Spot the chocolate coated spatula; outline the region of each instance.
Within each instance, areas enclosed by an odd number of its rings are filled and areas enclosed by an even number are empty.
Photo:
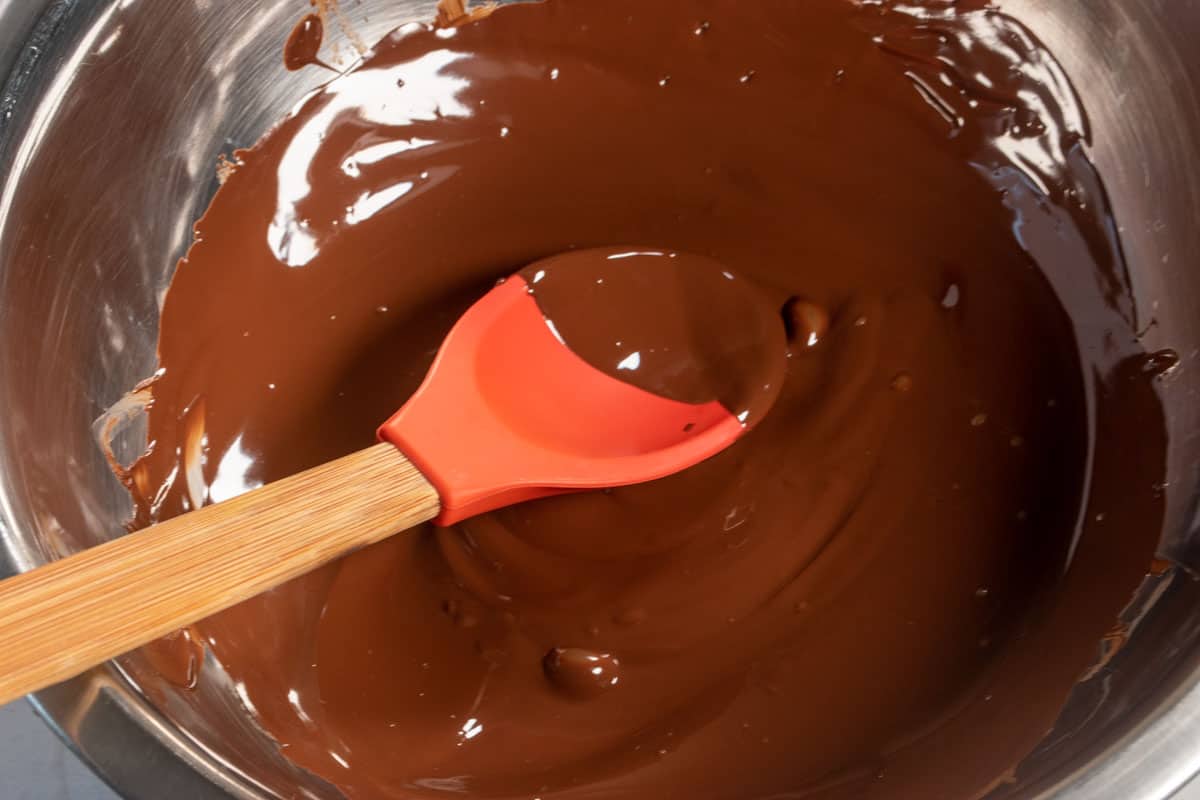
[[[571,352],[544,317],[523,278],[515,276],[497,286],[467,312],[448,335],[423,385],[399,412],[379,428],[380,444],[221,503],[191,512],[0,583],[0,703],[79,674],[86,669],[285,582],[353,550],[430,520],[446,525],[506,505],[563,492],[644,482],[678,472],[724,449],[745,432],[745,425],[717,401],[697,405],[664,398],[610,376]],[[767,358],[786,358],[781,334],[780,347]]]

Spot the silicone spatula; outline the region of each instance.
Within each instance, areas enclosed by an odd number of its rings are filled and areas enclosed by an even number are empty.
[[[380,444],[218,504],[211,505],[0,582],[0,703],[74,676],[102,662],[294,578],[344,554],[430,520],[447,525],[502,506],[565,492],[640,483],[681,471],[730,446],[747,428],[717,401],[697,405],[668,399],[614,378],[572,353],[548,323],[520,275],[505,280],[468,310],[448,334],[421,388],[378,430]]]

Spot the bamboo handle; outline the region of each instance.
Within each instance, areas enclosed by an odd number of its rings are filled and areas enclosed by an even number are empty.
[[[285,582],[349,552],[436,517],[440,503],[435,489],[395,447],[386,442],[215,505],[206,507],[0,582],[0,704],[69,678],[107,660]]]

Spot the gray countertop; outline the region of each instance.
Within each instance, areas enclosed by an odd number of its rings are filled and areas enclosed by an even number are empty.
[[[77,758],[68,750],[36,715],[28,701],[19,701],[0,708],[0,797],[4,800],[118,800],[118,796],[109,789]]]

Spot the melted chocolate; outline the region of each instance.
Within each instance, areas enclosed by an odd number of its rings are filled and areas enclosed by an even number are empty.
[[[775,400],[783,383],[785,332],[777,310],[759,290],[715,260],[693,254],[644,248],[616,247],[578,251],[538,261],[520,272],[552,329],[574,353],[607,374],[661,396],[698,405],[716,400],[748,426],[757,423]]]
[[[617,686],[620,681],[620,662],[610,654],[575,648],[554,648],[545,657],[543,664],[548,681],[567,695],[579,699],[589,699]]]
[[[1001,785],[1042,736],[1150,562],[1162,497],[1130,489],[1128,477],[1162,471],[1162,421],[1102,188],[1082,152],[1087,123],[1056,64],[1016,22],[973,4],[858,4],[834,0],[713,0],[700,4],[548,0],[445,29],[408,24],[379,43],[357,68],[313,93],[257,145],[243,153],[202,220],[165,300],[149,428],[152,446],[129,475],[142,526],[372,444],[374,428],[416,388],[449,325],[498,278],[556,253],[633,241],[712,258],[762,287],[771,309],[784,308],[793,349],[774,409],[730,450],[682,474],[644,486],[554,498],[396,537],[207,620],[195,629],[286,757],[358,798],[466,796],[568,798],[969,797]],[[576,288],[538,298],[569,309]],[[192,658],[166,665],[192,683]],[[647,299],[646,316],[673,315]],[[597,350],[599,364],[625,352]]]
[[[298,70],[310,65],[317,65],[329,68],[318,56],[323,39],[324,26],[321,17],[316,14],[307,14],[299,21],[289,35],[284,47],[284,65],[290,71]]]

